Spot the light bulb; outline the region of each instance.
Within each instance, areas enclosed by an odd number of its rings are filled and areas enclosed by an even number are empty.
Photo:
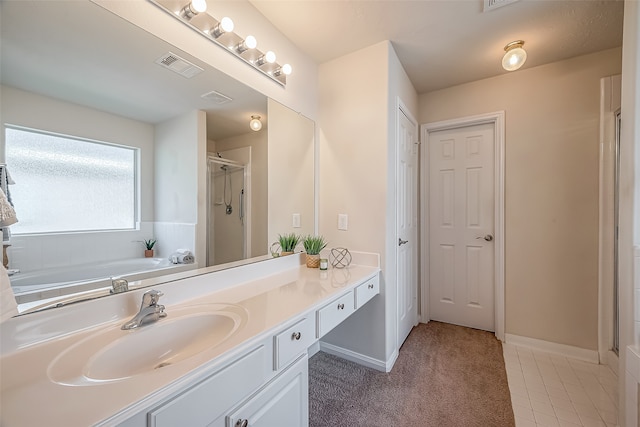
[[[272,51],[267,51],[265,55],[265,58],[266,62],[270,63],[274,63],[276,60],[276,56],[274,52]]]
[[[207,7],[207,5],[206,0],[192,0],[190,3],[190,7],[193,12],[198,13],[202,13],[206,11]]]
[[[180,15],[188,19],[190,19],[197,15],[206,11],[207,7],[206,0],[192,0],[180,11],[179,15]]]
[[[291,74],[292,70],[292,68],[290,64],[285,64],[279,68],[275,70],[273,74],[276,76],[279,76],[283,74],[288,76],[289,75]]]
[[[248,50],[248,49],[252,49],[256,48],[257,44],[256,38],[250,35],[236,46],[236,51],[240,54]]]
[[[257,41],[255,37],[251,35],[247,36],[244,42],[245,46],[249,49],[255,49],[257,46]]]
[[[262,124],[260,120],[260,116],[258,115],[252,115],[251,118],[250,122],[250,126],[251,130],[255,131],[259,131],[262,127]]]
[[[220,20],[220,25],[224,32],[229,32],[233,31],[234,27],[234,24],[231,18],[227,17],[223,17],[221,21]]]
[[[233,21],[228,17],[223,17],[221,21],[216,25],[210,33],[214,38],[218,38],[224,33],[233,31],[234,27]]]

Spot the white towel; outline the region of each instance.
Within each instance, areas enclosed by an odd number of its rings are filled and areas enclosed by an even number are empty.
[[[9,226],[18,222],[15,211],[13,207],[9,202],[4,192],[0,187],[0,227],[5,227]]]
[[[187,250],[179,250],[175,252],[168,259],[174,264],[191,264],[195,262],[195,259],[191,252]],[[184,252],[179,252],[179,251],[183,251]]]
[[[0,323],[18,314],[17,305],[10,283],[8,274],[4,266],[0,266]]]

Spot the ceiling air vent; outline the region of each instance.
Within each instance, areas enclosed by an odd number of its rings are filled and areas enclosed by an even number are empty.
[[[520,0],[484,0],[484,7],[483,12],[487,12],[516,2]]]
[[[172,71],[177,73],[186,78],[191,78],[205,70],[173,53],[169,52],[162,56],[154,62]]]
[[[212,102],[219,105],[227,103],[232,101],[232,98],[229,97],[223,94],[216,91],[211,91],[200,96],[204,99]]]

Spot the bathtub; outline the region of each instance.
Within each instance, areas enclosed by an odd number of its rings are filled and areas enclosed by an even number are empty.
[[[197,268],[197,264],[172,264],[169,260],[162,258],[135,258],[96,264],[87,264],[27,272],[16,273],[10,277],[11,286],[18,303],[27,302],[96,289],[98,288],[111,287],[111,278],[125,278],[130,282]]]

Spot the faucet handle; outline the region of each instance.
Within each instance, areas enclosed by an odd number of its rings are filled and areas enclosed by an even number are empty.
[[[144,307],[156,305],[159,300],[160,297],[164,295],[161,291],[153,290],[148,290],[150,291],[146,291],[143,295],[142,302],[142,307]]]

